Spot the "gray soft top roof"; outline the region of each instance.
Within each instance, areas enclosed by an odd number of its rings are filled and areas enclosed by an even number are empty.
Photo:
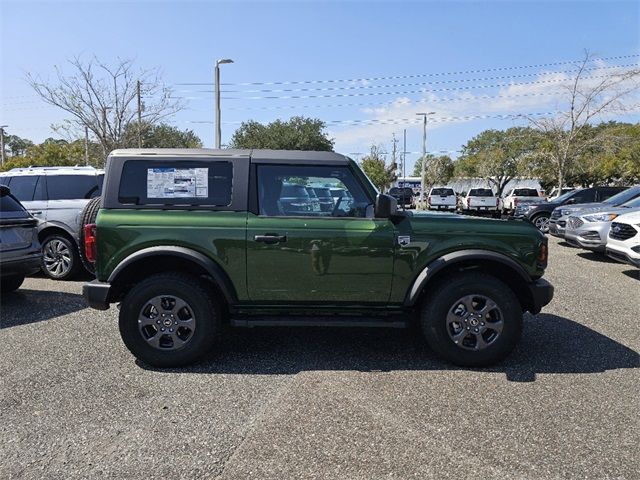
[[[229,157],[230,159],[237,158],[251,158],[252,161],[259,163],[278,163],[290,161],[307,161],[341,163],[345,164],[349,162],[349,158],[343,155],[333,152],[317,151],[307,151],[248,149],[183,149],[156,148],[152,149],[119,149],[111,152],[110,157],[138,157],[169,156],[174,157],[178,156],[201,157]]]

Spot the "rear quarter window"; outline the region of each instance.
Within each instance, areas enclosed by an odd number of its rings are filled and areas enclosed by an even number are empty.
[[[152,161],[129,160],[124,163],[118,193],[118,201],[122,204],[140,205],[227,206],[231,205],[233,178],[233,167],[231,162],[221,161]]]
[[[62,200],[89,199],[100,195],[100,188],[96,175],[47,175],[47,191],[49,200]]]

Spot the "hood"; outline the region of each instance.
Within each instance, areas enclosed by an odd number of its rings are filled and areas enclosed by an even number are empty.
[[[581,215],[583,210],[592,210],[607,209],[612,208],[611,204],[600,202],[590,202],[592,203],[577,204],[575,205],[559,206],[555,208],[561,209],[562,217],[580,211]]]
[[[629,211],[631,209],[622,209],[626,211],[614,220],[617,222],[630,224],[640,225],[640,209],[633,209]]]
[[[411,224],[413,230],[418,231],[425,229],[439,229],[443,232],[449,232],[468,235],[473,233],[492,234],[499,232],[508,232],[514,234],[522,234],[529,235],[544,236],[539,230],[528,221],[511,219],[496,219],[463,215],[454,213],[450,213],[429,211],[407,211],[407,219]]]

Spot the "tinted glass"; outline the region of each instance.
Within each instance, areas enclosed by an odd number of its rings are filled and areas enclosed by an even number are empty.
[[[445,188],[435,188],[431,190],[431,195],[448,196],[455,195],[453,189]]]
[[[597,201],[604,201],[609,199],[613,196],[619,193],[623,192],[628,189],[624,187],[602,187],[597,189]]]
[[[371,203],[351,171],[345,167],[290,166],[268,165],[259,165],[258,170],[258,198],[260,215],[273,216],[345,217],[365,217],[367,206]],[[310,195],[309,190],[313,191],[315,195]]]
[[[123,204],[146,205],[226,206],[231,205],[233,178],[233,168],[232,163],[225,161],[185,161],[167,162],[130,160],[125,162],[121,177],[118,201]]]
[[[31,201],[34,199],[34,195],[39,177],[34,175],[30,176],[19,176],[13,177],[10,183],[11,192],[16,198],[22,202],[27,201]]]
[[[4,219],[15,218],[28,218],[29,215],[19,202],[11,195],[6,195],[1,197],[0,198],[0,218]]]
[[[593,189],[586,189],[578,192],[571,197],[576,203],[589,203],[595,201],[596,191]]]
[[[554,198],[554,202],[563,202],[569,198],[576,194],[576,192],[575,190],[571,190],[561,195],[555,199]],[[578,192],[580,191],[579,189]]]
[[[634,199],[640,195],[640,186],[635,186],[629,188],[610,197],[605,202],[614,205],[620,205]]]
[[[96,175],[47,175],[47,184],[48,200],[54,200],[77,199],[88,199],[93,197],[98,194],[99,190]]]
[[[492,197],[494,192],[490,189],[471,189],[469,193],[469,196],[488,197]]]
[[[513,195],[516,196],[527,196],[535,197],[539,196],[537,190],[533,189],[521,188],[523,189],[515,189]]]

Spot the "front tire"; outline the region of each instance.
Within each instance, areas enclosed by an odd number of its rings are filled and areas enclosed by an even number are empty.
[[[134,356],[146,364],[156,367],[179,367],[194,363],[201,358],[209,351],[220,331],[220,305],[197,278],[179,273],[164,273],[151,276],[131,289],[122,302],[119,317],[119,325],[121,336],[126,346]]]
[[[66,236],[61,234],[54,234],[45,238],[42,244],[42,250],[43,254],[42,261],[42,271],[50,278],[57,280],[67,280],[73,277],[77,272],[81,262],[79,256],[78,249],[73,240]]]
[[[513,349],[520,338],[522,330],[522,310],[517,298],[511,289],[495,277],[479,273],[463,273],[446,280],[425,298],[421,311],[421,322],[422,330],[431,349],[444,359],[457,365],[468,367],[481,367],[495,364],[507,356]]]

